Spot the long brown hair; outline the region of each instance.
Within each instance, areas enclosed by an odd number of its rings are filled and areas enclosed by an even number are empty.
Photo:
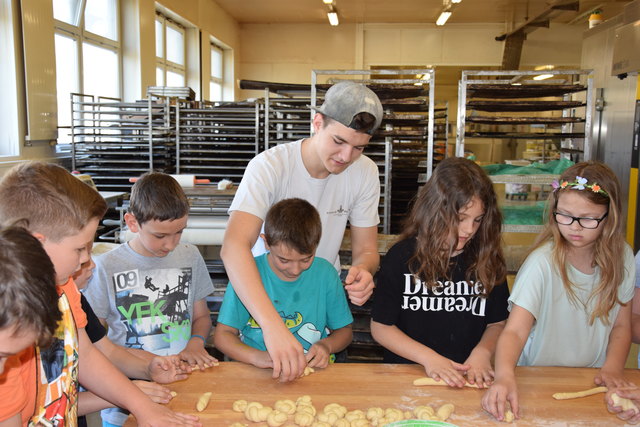
[[[418,192],[405,223],[401,239],[416,237],[416,250],[409,263],[412,273],[421,278],[429,287],[433,287],[438,279],[447,277],[450,265],[450,259],[457,246],[457,240],[452,245],[451,236],[457,236],[459,212],[468,205],[474,196],[482,202],[484,210],[484,216],[476,233],[464,248],[465,256],[469,261],[466,276],[468,281],[474,273],[484,287],[484,295],[488,295],[494,286],[504,281],[506,274],[506,265],[501,245],[501,230],[502,216],[498,208],[496,195],[491,181],[483,170],[475,163],[467,159],[454,157],[445,159],[436,168],[432,176]]]
[[[546,216],[546,227],[536,240],[532,251],[549,241],[553,242],[553,259],[569,298],[574,304],[578,303],[574,290],[574,285],[569,278],[567,256],[572,246],[563,238],[554,217],[554,212],[561,195],[572,190],[584,197],[594,204],[608,206],[608,215],[599,225],[602,229],[601,235],[595,242],[593,248],[593,265],[600,267],[600,281],[585,304],[587,307],[593,298],[596,302],[593,311],[590,316],[590,325],[598,318],[605,324],[609,324],[608,314],[618,301],[618,288],[624,277],[624,240],[621,214],[620,185],[616,176],[610,168],[603,163],[595,162],[583,162],[574,165],[567,169],[561,176],[560,181],[574,182],[579,177],[587,179],[588,185],[598,184],[607,194],[592,191],[589,187],[579,190],[573,189],[571,185],[564,188],[558,188],[551,193],[548,200]]]

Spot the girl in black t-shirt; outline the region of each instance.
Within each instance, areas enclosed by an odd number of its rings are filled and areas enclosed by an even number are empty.
[[[438,165],[429,181],[420,189],[412,206],[399,241],[386,253],[377,276],[377,286],[374,296],[371,326],[372,335],[385,349],[384,361],[388,363],[418,363],[424,366],[427,375],[436,380],[444,380],[449,386],[462,387],[466,382],[486,388],[493,380],[494,374],[491,363],[498,337],[503,328],[508,315],[507,304],[509,293],[506,281],[506,266],[502,251],[500,230],[502,220],[492,182],[480,167],[472,161],[461,158],[447,158]]]

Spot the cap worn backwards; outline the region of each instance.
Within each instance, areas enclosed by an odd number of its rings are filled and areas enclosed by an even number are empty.
[[[366,133],[373,134],[381,123],[383,115],[383,110],[382,105],[377,95],[370,89],[364,85],[348,81],[343,81],[332,86],[326,91],[324,102],[320,107],[313,107],[313,109],[342,124],[347,127],[353,128],[353,120],[355,116],[363,112],[371,114],[375,119],[375,124],[373,128]]]

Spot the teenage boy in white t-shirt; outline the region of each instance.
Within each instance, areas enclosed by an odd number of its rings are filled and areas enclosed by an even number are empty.
[[[296,197],[309,201],[320,212],[323,234],[316,255],[328,260],[339,270],[340,266],[338,252],[348,220],[350,225],[352,246],[352,265],[345,280],[347,292],[352,303],[361,305],[369,299],[374,289],[373,276],[378,267],[377,232],[380,188],[378,168],[373,161],[361,154],[382,120],[383,110],[379,98],[364,85],[351,82],[339,82],[327,91],[323,105],[317,109],[313,121],[314,134],[309,138],[276,146],[255,157],[249,164],[229,210],[230,216],[226,231],[221,254],[227,273],[236,293],[253,317],[262,327],[267,350],[273,362],[273,376],[287,382],[302,375],[306,362],[301,345],[284,325],[264,289],[254,258],[262,252],[258,250],[251,251],[258,240],[266,214],[271,206],[282,199]]]

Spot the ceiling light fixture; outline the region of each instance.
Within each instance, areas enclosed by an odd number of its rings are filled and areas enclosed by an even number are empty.
[[[436,21],[436,25],[439,26],[443,26],[451,16],[452,12],[448,10],[443,10]]]
[[[548,79],[554,76],[552,75],[554,74],[540,74],[542,75],[537,75],[533,77],[533,80],[537,80],[536,81]]]
[[[339,20],[338,16],[337,11],[332,5],[329,5],[328,9],[327,14],[328,19],[331,26],[338,26],[339,24]]]

